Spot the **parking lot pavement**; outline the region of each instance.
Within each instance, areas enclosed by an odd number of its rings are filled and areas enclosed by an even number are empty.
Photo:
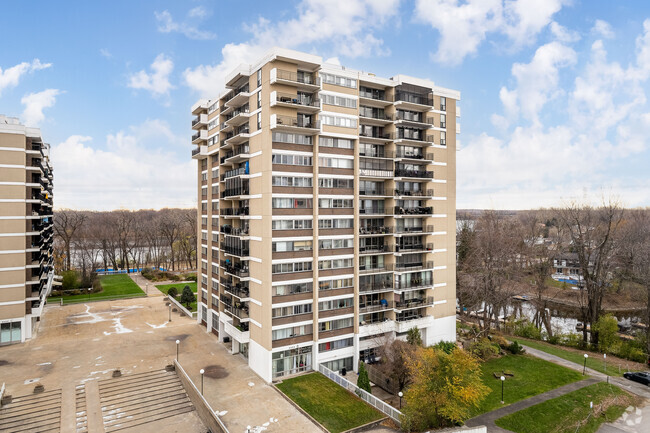
[[[252,372],[241,355],[230,355],[224,346],[191,319],[172,312],[172,321],[168,323],[168,309],[164,298],[152,297],[113,301],[106,301],[64,306],[47,306],[36,337],[24,344],[0,348],[1,381],[6,382],[8,393],[15,396],[31,394],[35,383],[43,384],[46,390],[63,389],[63,406],[74,408],[74,390],[76,386],[90,382],[110,378],[114,369],[119,368],[124,375],[160,370],[172,362],[176,354],[176,340],[180,340],[180,362],[196,384],[200,384],[199,371],[203,367],[211,375],[204,378],[205,396],[214,409],[219,411],[226,426],[233,432],[245,431],[246,426],[264,428],[268,432],[302,432],[315,431],[315,427],[307,418]],[[62,413],[63,420],[75,417]]]

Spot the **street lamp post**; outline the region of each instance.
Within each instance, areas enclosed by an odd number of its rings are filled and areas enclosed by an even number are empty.
[[[398,392],[398,393],[400,405],[400,411],[402,407],[402,402],[403,392],[402,391]]]
[[[176,340],[176,360],[178,363],[179,354],[179,350],[180,340]]]
[[[505,376],[501,376],[500,378],[502,385],[502,393],[501,404],[504,404],[504,388]]]
[[[171,303],[169,303],[169,317],[168,321],[171,322],[172,320],[171,316],[171,312],[172,306],[171,308]]]
[[[201,395],[203,395],[203,391],[204,375],[204,369],[202,369],[200,370],[201,380]]]
[[[606,366],[606,361],[607,357],[605,352],[603,355],[604,361],[604,371],[607,378],[607,384],[609,381],[609,376],[607,375]]]
[[[584,354],[584,362],[583,373],[583,377],[586,373],[586,363],[588,358],[588,354]]]

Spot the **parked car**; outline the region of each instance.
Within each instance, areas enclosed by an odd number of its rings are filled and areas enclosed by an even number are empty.
[[[646,372],[626,372],[623,376],[627,379],[638,382],[645,385],[649,385],[650,387],[650,373]]]

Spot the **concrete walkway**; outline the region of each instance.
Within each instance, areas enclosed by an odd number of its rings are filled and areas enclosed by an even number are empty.
[[[494,410],[483,414],[469,420],[465,424],[471,427],[486,425],[489,433],[496,432],[510,432],[495,425],[495,421],[502,417],[519,411],[543,402],[566,394],[599,382],[600,380],[596,378],[591,378],[580,381],[571,383],[535,396],[522,400],[499,409]]]
[[[155,284],[145,278],[139,273],[131,273],[128,274],[133,281],[149,296],[166,296],[162,292],[155,287]]]

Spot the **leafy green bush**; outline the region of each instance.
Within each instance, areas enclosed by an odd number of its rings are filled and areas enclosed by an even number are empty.
[[[443,351],[448,354],[451,354],[453,350],[457,348],[456,343],[453,342],[441,341],[434,346],[435,347]]]
[[[192,281],[196,282],[197,280],[197,275],[192,273],[188,274],[185,274],[183,277],[184,280],[188,281]]]
[[[493,343],[486,338],[481,338],[481,339],[471,344],[469,348],[469,352],[476,357],[484,361],[488,360],[495,357],[499,355],[500,351],[499,346]]]
[[[367,371],[363,362],[361,362],[359,366],[359,373],[357,381],[357,386],[362,389],[368,392],[369,393],[371,393],[371,387],[369,377]]]
[[[514,334],[521,337],[538,340],[541,340],[542,337],[541,330],[532,323],[527,320],[523,320],[515,323],[514,328]]]
[[[76,271],[70,270],[62,272],[62,290],[66,291],[71,290],[77,290],[80,286],[79,276]]]
[[[167,294],[169,296],[175,298],[178,296],[178,290],[174,287],[170,287],[172,288],[168,289]]]
[[[514,355],[519,355],[524,353],[525,352],[524,348],[516,341],[514,341],[508,346],[508,350]]]

